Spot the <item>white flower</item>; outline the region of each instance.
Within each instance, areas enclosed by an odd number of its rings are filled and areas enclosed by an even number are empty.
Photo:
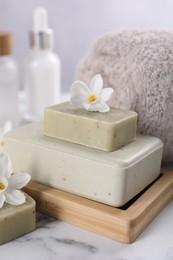
[[[104,88],[103,90],[103,80],[100,74],[96,74],[91,80],[91,82],[89,87],[83,82],[78,80],[73,82],[72,88],[72,92],[71,96],[70,101],[71,104],[78,108],[84,107],[85,109],[89,111],[108,112],[110,109],[108,105],[106,103],[110,98],[114,90],[111,88]]]
[[[1,153],[0,164],[0,208],[2,208],[4,204],[4,202],[6,202],[12,205],[19,205],[24,203],[25,201],[25,197],[24,193],[19,190],[23,187],[29,182],[31,178],[29,174],[25,173],[20,173],[12,174],[12,166],[11,161],[8,155],[2,155]]]

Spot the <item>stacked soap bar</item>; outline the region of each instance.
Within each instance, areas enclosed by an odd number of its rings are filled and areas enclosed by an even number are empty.
[[[45,113],[44,128],[42,123],[36,123],[14,130],[6,135],[5,142],[6,149],[12,160],[14,169],[17,171],[21,170],[29,172],[33,180],[82,196],[113,206],[118,207],[123,205],[137,194],[159,176],[163,145],[161,141],[157,138],[146,136],[136,136],[136,126],[137,114],[133,112],[114,109],[107,113],[103,114],[96,112],[88,112],[84,110],[77,109],[73,109],[68,102],[45,109]]]
[[[26,202],[24,204],[17,206],[6,204],[0,209],[0,245],[7,242],[17,238],[21,236],[34,230],[35,230],[36,223],[35,218],[36,220],[35,213],[35,201],[30,197],[26,194],[25,193],[26,198]]]
[[[65,102],[45,109],[44,127],[44,131],[45,135],[59,139],[71,142],[106,151],[114,151],[123,146],[128,144],[134,140],[136,136],[136,129],[137,115],[135,112],[118,109],[110,109],[109,113],[89,112],[83,109],[76,109],[71,106],[69,102]]]

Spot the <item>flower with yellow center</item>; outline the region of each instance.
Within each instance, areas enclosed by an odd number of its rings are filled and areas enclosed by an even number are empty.
[[[72,86],[72,91],[70,101],[71,104],[77,108],[79,108],[84,107],[86,110],[91,111],[96,111],[104,113],[109,111],[110,109],[108,105],[106,103],[110,98],[114,90],[111,88],[104,88],[103,90],[103,80],[100,74],[96,74],[91,80],[91,82],[89,86],[88,86],[83,82],[79,80],[75,81],[74,82]]]
[[[24,193],[19,190],[26,185],[29,181],[32,178],[26,173],[18,173],[12,174],[12,168],[11,161],[8,155],[2,154],[0,154],[0,208],[2,208],[5,202],[10,204],[13,205],[19,205],[24,203],[25,201],[25,197]]]

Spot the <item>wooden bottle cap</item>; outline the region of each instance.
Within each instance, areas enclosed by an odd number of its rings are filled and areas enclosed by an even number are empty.
[[[12,34],[9,32],[0,32],[0,55],[8,55],[12,54]]]

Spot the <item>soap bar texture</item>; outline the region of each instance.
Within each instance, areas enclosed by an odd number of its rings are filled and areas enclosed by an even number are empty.
[[[5,149],[11,158],[13,165],[15,171],[27,171],[35,181],[49,185],[69,192],[114,206],[120,206],[124,204],[138,193],[159,176],[163,145],[161,141],[157,138],[146,136],[137,136],[136,140],[128,145],[113,152],[107,152],[90,148],[72,143],[44,136],[42,123],[34,123],[14,130],[8,133],[5,138]]]
[[[112,151],[116,150],[121,147],[128,144],[134,140],[136,136],[136,131],[137,115],[135,112],[119,109],[110,109],[110,111],[106,113],[92,112],[87,111],[83,108],[79,109],[75,109],[69,102],[65,102],[51,107],[46,108],[44,114],[44,134],[48,136],[76,143],[93,148],[108,151]]]
[[[35,230],[36,223],[35,210],[35,202],[31,197],[26,194],[25,193],[26,198],[26,202],[24,204],[17,206],[10,205],[6,203],[4,205],[0,210],[0,245],[10,241],[19,237],[34,230]]]

